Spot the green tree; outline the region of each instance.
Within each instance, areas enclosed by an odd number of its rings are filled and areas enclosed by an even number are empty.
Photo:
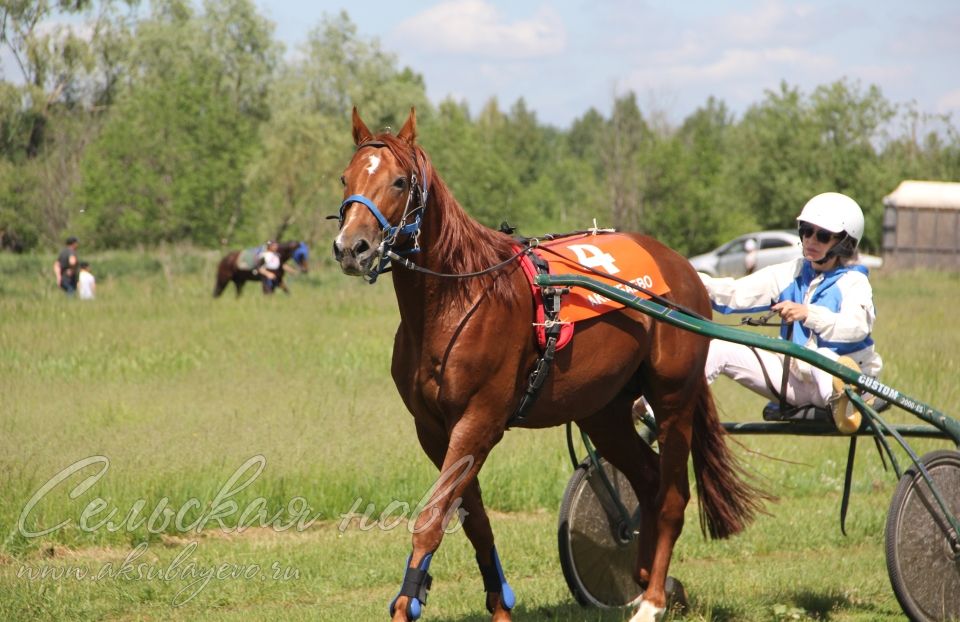
[[[434,167],[450,188],[455,197],[471,216],[490,227],[497,227],[505,219],[529,232],[529,226],[517,197],[520,189],[516,176],[509,163],[495,147],[494,143],[484,138],[484,127],[471,121],[467,106],[448,99],[440,104],[435,116],[422,125],[421,142],[431,157]]]
[[[650,232],[678,251],[688,255],[703,251],[756,226],[748,209],[736,200],[736,193],[730,182],[729,169],[730,154],[729,137],[733,123],[732,116],[722,102],[710,97],[705,106],[699,108],[685,120],[679,129],[665,136],[658,137],[655,147],[651,150],[649,167],[652,172],[645,181],[645,193],[647,197],[647,227]]]
[[[337,211],[342,192],[338,179],[352,152],[353,143],[350,131],[350,113],[356,104],[371,128],[391,127],[397,132],[412,107],[416,107],[419,121],[430,118],[431,112],[422,77],[407,68],[399,68],[395,57],[383,51],[377,41],[367,42],[359,38],[356,27],[345,12],[333,17],[325,16],[320,25],[312,30],[303,49],[302,59],[286,64],[280,71],[270,103],[272,118],[261,128],[262,148],[250,170],[252,201],[259,216],[251,234],[258,239],[293,235],[313,242],[328,235],[330,227],[324,217]]]
[[[271,26],[257,14],[249,0],[232,0],[208,6],[206,15],[197,17],[187,1],[169,0],[155,4],[152,18],[139,23],[129,79],[100,136],[84,158],[84,184],[79,201],[89,214],[87,238],[105,246],[127,246],[144,242],[190,240],[205,245],[216,245],[245,216],[245,171],[256,148],[259,125],[267,115],[268,78],[276,61],[277,49],[270,39]]]
[[[0,230],[28,247],[41,243],[56,244],[79,215],[70,209],[69,199],[79,179],[79,164],[84,149],[95,137],[100,127],[98,109],[111,101],[130,45],[131,12],[136,2],[101,1],[53,2],[43,0],[32,2],[0,2],[0,43],[13,60],[13,71],[4,76],[14,81],[0,83],[0,158],[7,162],[0,170]]]
[[[737,128],[734,153],[738,155],[737,184],[758,223],[765,228],[794,228],[796,215],[807,200],[816,194],[827,191],[845,192],[858,201],[864,210],[866,221],[865,248],[875,248],[879,240],[883,194],[888,191],[876,146],[887,140],[884,129],[893,116],[894,110],[874,85],[863,91],[858,84],[839,81],[829,85],[818,87],[808,99],[797,89],[781,84],[780,92],[768,92],[765,101],[750,108]]]
[[[614,226],[633,231],[645,231],[646,197],[642,192],[644,179],[654,179],[650,168],[657,168],[649,156],[653,152],[654,137],[642,115],[633,92],[615,99],[611,118],[608,123],[600,151],[609,199],[610,215]]]

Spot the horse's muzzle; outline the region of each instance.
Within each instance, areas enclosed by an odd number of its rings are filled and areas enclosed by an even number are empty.
[[[360,238],[346,248],[339,237],[334,242],[333,246],[334,256],[344,273],[351,276],[361,276],[369,273],[376,256],[376,248],[372,247],[366,239]]]

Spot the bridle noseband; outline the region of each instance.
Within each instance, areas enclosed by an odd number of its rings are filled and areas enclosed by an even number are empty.
[[[345,198],[340,207],[339,214],[339,228],[343,227],[346,208],[356,202],[366,207],[377,220],[383,236],[377,250],[378,260],[375,266],[363,278],[372,285],[381,273],[387,271],[391,259],[390,255],[401,256],[420,252],[419,239],[422,217],[427,203],[428,189],[426,177],[421,166],[420,184],[415,170],[409,173],[409,189],[403,213],[397,226],[391,225],[373,201],[361,194],[354,194]],[[392,251],[401,235],[411,236],[414,241],[411,249]],[[357,146],[357,151],[366,147],[381,148],[390,148],[386,143],[378,141],[367,141]],[[414,151],[414,163],[419,162],[415,151]],[[407,220],[412,217],[412,221],[408,223]]]

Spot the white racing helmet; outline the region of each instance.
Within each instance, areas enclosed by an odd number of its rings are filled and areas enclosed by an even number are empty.
[[[864,217],[860,206],[851,198],[843,194],[835,192],[827,192],[815,196],[806,203],[797,219],[798,223],[805,222],[834,233],[845,232],[852,241],[853,250],[857,246],[863,235],[864,229]]]

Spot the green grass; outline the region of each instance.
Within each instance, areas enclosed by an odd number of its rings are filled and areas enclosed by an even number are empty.
[[[113,252],[91,257],[98,284],[98,300],[88,303],[65,299],[52,285],[51,257],[0,256],[0,569],[0,619],[381,619],[399,584],[411,540],[405,522],[391,530],[337,527],[358,499],[376,517],[394,501],[413,507],[433,482],[434,470],[417,445],[414,429],[389,376],[390,349],[398,315],[388,279],[373,287],[343,276],[323,258],[310,275],[291,278],[292,296],[263,297],[251,286],[242,298],[210,298],[216,254],[170,247],[151,254]],[[858,456],[847,538],[839,534],[838,515],[846,447],[844,439],[736,437],[738,451],[766,488],[782,498],[744,534],[727,542],[705,542],[697,530],[696,507],[693,503],[671,567],[691,596],[691,610],[679,620],[901,619],[885,573],[882,548],[883,521],[896,482],[863,442]],[[481,478],[507,574],[519,597],[518,620],[624,620],[630,612],[582,610],[568,593],[557,560],[556,513],[571,469],[561,428],[544,431],[511,431],[490,457]],[[957,413],[960,339],[952,314],[960,305],[960,275],[915,272],[874,277],[879,319],[875,337],[885,361],[884,381],[953,415]],[[468,542],[459,532],[446,538],[431,569],[436,578],[426,615],[427,620],[484,620],[481,586]],[[41,572],[115,569],[144,541],[143,568],[165,569],[198,542],[188,559],[196,572],[226,564],[234,570],[276,564],[296,577],[213,578],[181,607],[172,604],[191,581],[176,572],[167,580],[115,575],[99,581],[29,576]],[[185,515],[187,523],[211,511],[218,491],[246,460],[263,459],[261,474],[233,498],[239,510],[203,530],[153,529],[123,519],[140,502],[146,514],[165,501],[175,511],[193,498],[202,504]],[[24,528],[36,531],[69,522],[43,537],[25,538],[17,525],[30,497],[63,468],[90,456],[106,456],[110,467],[89,489],[72,499],[69,492],[98,469],[90,467],[52,490],[25,519]],[[241,512],[261,497],[271,516],[300,497],[314,523],[307,529],[231,531]],[[715,389],[725,420],[756,421],[763,401],[721,378]],[[99,498],[105,509],[88,517],[90,528],[116,508],[115,527],[81,529],[81,514]],[[945,446],[942,442],[914,441],[918,452]],[[892,420],[914,422],[906,414]]]

